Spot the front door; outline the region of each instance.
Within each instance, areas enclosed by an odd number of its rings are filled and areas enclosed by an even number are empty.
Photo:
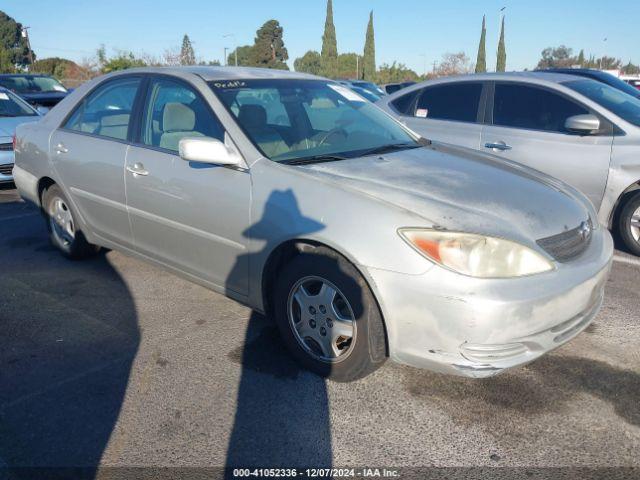
[[[92,232],[99,237],[127,246],[133,244],[125,200],[124,165],[128,146],[127,142],[134,103],[141,83],[141,77],[125,77],[108,81],[101,85],[82,101],[63,126],[54,132],[50,138],[50,156],[53,165],[74,204]]]
[[[597,209],[601,204],[608,176],[613,137],[610,125],[605,126],[600,133],[593,135],[578,135],[565,130],[565,120],[571,116],[591,113],[588,108],[556,92],[535,86],[518,83],[497,83],[495,87],[492,117],[492,124],[485,126],[482,136],[482,143],[484,150],[526,165],[560,179],[581,191],[589,198]]]
[[[248,261],[246,253],[247,239],[242,232],[250,223],[250,175],[248,171],[207,164],[183,161],[177,153],[180,138],[205,136],[224,140],[225,134],[222,126],[208,105],[193,86],[178,80],[159,76],[149,82],[146,102],[143,107],[139,140],[127,153],[125,174],[127,201],[136,249],[157,260],[225,289],[228,293],[246,295],[248,290]]]

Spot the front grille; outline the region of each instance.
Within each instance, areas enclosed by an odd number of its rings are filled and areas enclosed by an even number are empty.
[[[593,225],[590,219],[583,222],[577,227],[562,233],[537,240],[537,244],[541,247],[555,259],[560,262],[567,262],[581,254],[588,246],[592,237]]]
[[[12,143],[0,143],[0,151],[11,151],[13,150],[13,146]]]
[[[10,164],[1,164],[0,167],[0,174],[5,175],[12,175],[12,171],[14,164],[12,163]]]

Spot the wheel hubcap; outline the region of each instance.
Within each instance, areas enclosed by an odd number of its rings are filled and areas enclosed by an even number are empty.
[[[73,242],[75,235],[75,228],[73,218],[70,210],[63,199],[59,197],[54,197],[51,202],[50,205],[49,217],[52,230],[54,234],[63,245],[66,246]]]
[[[327,362],[334,362],[341,361],[349,355],[356,335],[356,326],[352,308],[344,295],[337,287],[327,280],[314,276],[309,276],[298,281],[292,288],[289,295],[287,310],[290,324],[297,340],[304,349],[315,358]]]
[[[635,210],[631,217],[630,228],[632,236],[636,242],[640,242],[640,207]]]

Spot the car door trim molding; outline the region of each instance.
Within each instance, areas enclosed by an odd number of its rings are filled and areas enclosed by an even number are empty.
[[[193,234],[211,241],[229,246],[239,251],[245,251],[248,249],[245,245],[209,232],[163,217],[151,213],[131,206],[126,206],[130,215],[135,215],[141,218],[159,223],[174,229]],[[135,240],[135,232],[134,234],[134,242]]]
[[[75,187],[69,187],[70,192],[81,197],[109,206],[126,213],[127,209],[126,205],[121,203],[86,191]]]

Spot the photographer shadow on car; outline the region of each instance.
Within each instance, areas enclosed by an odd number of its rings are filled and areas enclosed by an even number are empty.
[[[31,214],[26,210],[21,216],[0,222],[0,265],[0,322],[3,332],[0,353],[0,479],[5,473],[10,478],[95,478],[99,464],[120,413],[133,363],[140,340],[136,309],[129,288],[103,252],[83,262],[71,262],[57,253],[46,241],[47,237],[42,220],[34,208]]]
[[[269,467],[289,468],[307,466],[331,467],[332,460],[330,417],[326,378],[332,376],[334,364],[327,362],[313,362],[296,353],[296,347],[302,347],[288,342],[297,342],[292,329],[286,330],[294,320],[287,318],[286,303],[292,299],[282,298],[277,289],[290,290],[290,275],[293,256],[300,262],[306,257],[321,256],[319,269],[324,269],[341,290],[349,291],[356,319],[361,315],[361,297],[360,286],[340,269],[342,260],[335,257],[320,255],[321,251],[292,248],[281,251],[277,269],[269,276],[270,284],[265,285],[269,302],[266,315],[254,311],[249,320],[243,346],[229,353],[231,360],[242,365],[234,423],[228,446],[226,464],[228,477],[234,468]],[[305,217],[292,190],[272,191],[267,201],[261,218],[242,233],[253,243],[258,245],[258,251],[246,254],[259,258],[272,251],[274,239],[278,238],[277,225],[282,224],[283,215],[289,225],[296,225],[299,239],[326,228],[321,222]],[[229,278],[242,274],[243,265],[257,263],[239,258]],[[310,338],[307,345],[321,352]],[[315,326],[319,336],[322,318]],[[306,366],[315,373],[308,372],[302,365]]]

